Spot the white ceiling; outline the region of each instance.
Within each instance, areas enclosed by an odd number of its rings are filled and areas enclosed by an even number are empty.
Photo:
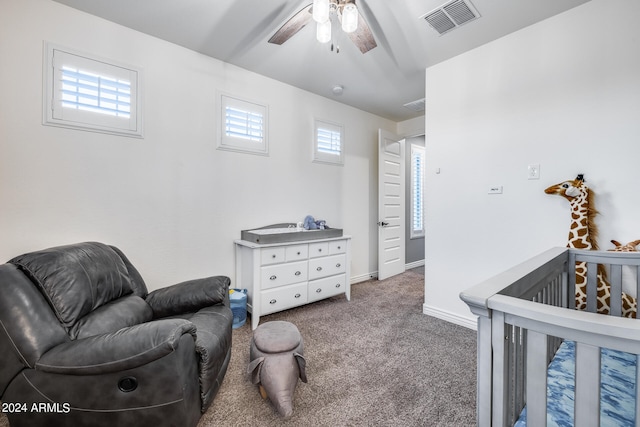
[[[361,53],[338,28],[337,37],[340,53],[331,52],[329,46],[316,41],[313,21],[281,46],[266,42],[291,16],[313,0],[53,0],[58,2],[252,71],[395,121],[400,121],[423,115],[402,105],[425,97],[425,68],[584,3],[590,0],[470,0],[481,17],[441,36],[420,18],[450,0],[356,0],[356,4],[368,23],[378,46],[365,54]],[[340,84],[345,88],[342,95],[333,95],[332,87]]]

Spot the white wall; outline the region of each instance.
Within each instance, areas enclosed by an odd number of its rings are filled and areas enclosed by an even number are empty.
[[[377,128],[397,131],[396,123],[335,102],[91,16],[48,0],[0,0],[0,89],[0,257],[0,262],[27,251],[87,240],[102,241],[120,247],[140,270],[151,290],[179,281],[212,274],[234,275],[233,240],[240,237],[240,230],[282,222],[298,222],[308,213],[327,221],[330,226],[344,228],[353,238],[352,275],[364,277],[377,269]],[[42,126],[42,70],[43,40],[144,68],[144,140]],[[266,157],[216,150],[216,94],[217,90],[269,104],[270,124],[270,157]],[[346,159],[343,167],[310,163],[314,117],[344,123]]]
[[[430,68],[426,72],[426,141],[428,165],[426,180],[427,237],[426,242],[425,312],[463,324],[472,325],[475,319],[458,297],[460,292],[552,246],[565,246],[570,218],[568,202],[560,198],[546,195],[542,191],[549,185],[575,177],[577,173],[584,173],[588,184],[596,193],[601,249],[612,249],[611,238],[625,242],[640,238],[638,160],[640,156],[640,29],[636,21],[640,13],[640,2],[629,0],[593,0],[579,7]],[[530,162],[541,164],[541,180],[527,180],[527,166]],[[487,195],[490,186],[504,186],[503,195]]]
[[[425,131],[425,116],[420,116],[415,118],[406,120],[398,123],[397,128],[398,129],[397,134],[403,137],[411,137],[424,135]]]

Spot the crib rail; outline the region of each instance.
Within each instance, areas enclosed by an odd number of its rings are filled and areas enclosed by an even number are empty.
[[[576,386],[574,426],[599,426],[599,394],[600,348],[609,348],[640,355],[640,322],[619,317],[621,312],[622,266],[630,266],[637,271],[640,267],[640,253],[586,252],[563,248],[553,248],[464,292],[460,296],[478,317],[478,426],[512,426],[526,403],[529,426],[546,426],[546,369],[561,342],[566,339],[576,341]],[[574,306],[575,265],[586,262],[588,274],[587,294],[595,293],[597,264],[608,266],[611,287],[611,316],[567,309]],[[588,296],[588,311],[595,311],[595,299]],[[639,401],[636,400],[636,425],[640,426]],[[636,289],[640,291],[640,283],[636,280]]]

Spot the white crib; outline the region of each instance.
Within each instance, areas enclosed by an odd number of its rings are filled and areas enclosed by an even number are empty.
[[[527,425],[534,427],[547,425],[547,368],[563,340],[575,341],[575,394],[573,425],[581,427],[600,426],[601,419],[600,379],[601,347],[634,354],[636,366],[640,366],[640,323],[633,319],[595,313],[596,275],[597,263],[607,266],[612,297],[611,302],[612,312],[620,313],[622,281],[622,265],[630,265],[636,271],[640,270],[640,253],[631,253],[596,251],[582,251],[565,248],[553,248],[461,293],[460,297],[478,317],[477,426],[513,426],[526,404]],[[582,261],[586,262],[588,270],[587,279],[588,311],[578,311],[574,309],[575,264]],[[635,415],[630,425],[640,426],[640,393],[635,392]],[[637,388],[640,369],[635,369],[632,388]],[[640,296],[640,280],[636,279],[636,288]]]

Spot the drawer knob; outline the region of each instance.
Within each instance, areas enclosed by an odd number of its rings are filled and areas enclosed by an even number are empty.
[[[341,248],[341,246],[337,246],[337,249],[340,250]]]
[[[301,297],[301,294],[300,293],[296,293],[298,294],[294,294],[296,295],[294,296],[296,299]]]
[[[269,303],[272,304],[274,304],[278,301],[275,299],[271,299]]]
[[[341,286],[340,282],[339,284],[338,282],[335,286],[336,288],[340,288]]]
[[[276,275],[272,275],[270,278],[270,280],[276,280],[277,278],[277,276]]]
[[[300,271],[296,271],[295,274],[296,276],[300,276],[301,274],[301,272]]]
[[[321,293],[322,291],[321,287],[320,289],[319,287],[317,290],[316,288],[316,293]]]
[[[299,251],[298,250],[297,255],[301,255],[301,252]]]
[[[318,251],[321,252],[322,252],[322,248],[319,248]]]
[[[276,256],[275,253],[274,255],[273,253],[272,258],[274,258],[275,260]]]
[[[338,263],[336,265],[337,268],[341,267],[341,265],[342,264]]]
[[[322,269],[322,268],[320,265],[318,268],[317,266],[317,271],[321,271]]]

